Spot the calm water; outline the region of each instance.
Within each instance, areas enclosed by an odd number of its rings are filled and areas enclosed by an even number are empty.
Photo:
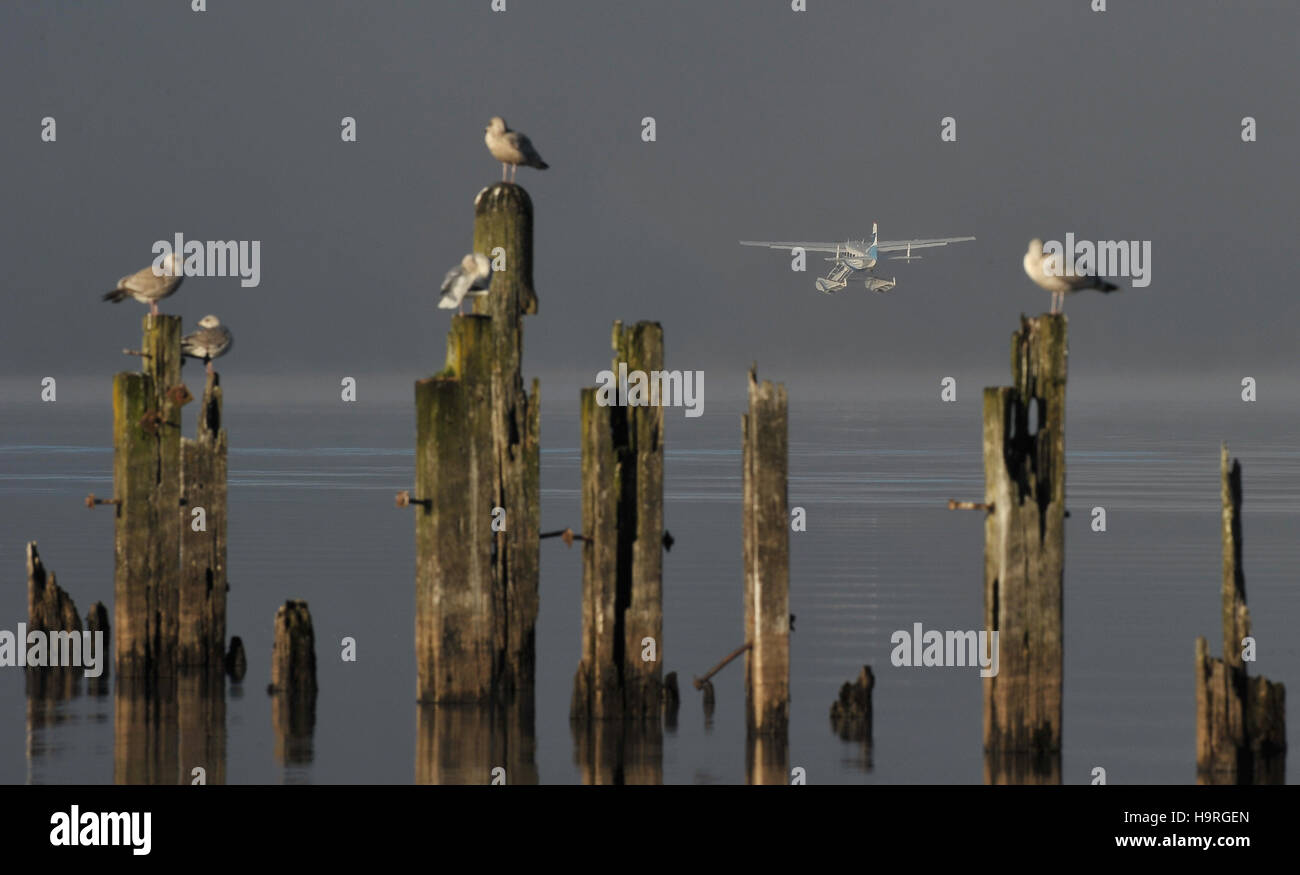
[[[412,511],[393,507],[393,493],[413,485],[413,412],[409,404],[274,407],[226,402],[230,437],[229,632],[245,639],[249,676],[226,693],[227,782],[410,783],[416,778],[416,718],[413,640],[414,556]],[[1300,612],[1295,514],[1300,510],[1300,464],[1292,414],[1246,404],[1071,402],[1068,421],[1065,723],[1062,780],[1085,783],[1093,766],[1105,766],[1110,783],[1194,781],[1193,641],[1203,633],[1219,648],[1219,442],[1225,438],[1243,462],[1245,573],[1260,657],[1254,671],[1291,685],[1300,674],[1300,643],[1290,631]],[[792,704],[789,764],[806,768],[809,783],[982,782],[980,681],[974,669],[907,669],[889,665],[890,634],[899,628],[976,629],[982,621],[982,525],[978,514],[948,512],[946,499],[982,499],[979,395],[956,402],[791,403],[790,503],[808,509],[808,531],[792,534]],[[665,560],[663,665],[684,679],[678,727],[664,736],[662,771],[666,783],[744,782],[743,665],[734,662],[715,679],[718,706],[708,725],[690,681],[742,642],[739,408],[711,400],[700,420],[667,411],[666,524],[677,541]],[[0,559],[8,585],[0,591],[0,629],[26,619],[23,543],[32,539],[80,610],[112,598],[112,513],[83,507],[85,493],[112,494],[109,408],[59,405],[0,407]],[[29,730],[22,670],[0,669],[0,782],[112,782],[114,774],[114,699],[83,695],[58,703]],[[545,784],[581,781],[567,716],[579,648],[580,551],[543,541],[536,703],[536,775]],[[276,758],[267,685],[274,609],[289,597],[308,599],[316,626],[320,691],[311,762],[284,767]],[[542,419],[543,528],[580,527],[576,405],[547,404]],[[829,704],[865,662],[876,673],[874,746],[869,768],[860,745],[839,740],[828,726]],[[358,640],[358,662],[342,663],[337,642],[346,635]],[[1107,507],[1108,532],[1091,532],[1090,509]]]

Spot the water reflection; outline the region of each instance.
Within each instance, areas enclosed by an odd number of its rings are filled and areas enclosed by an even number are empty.
[[[536,741],[533,697],[530,691],[506,703],[478,704],[417,704],[415,779],[416,784],[489,784],[495,781],[516,785],[534,785],[539,782],[535,756]],[[504,769],[504,774],[493,774],[495,769]]]
[[[986,751],[984,757],[984,783],[988,785],[1056,785],[1061,784],[1061,755],[1059,751],[1054,753],[1000,752]]]
[[[663,731],[661,723],[656,719],[646,721],[613,719],[570,723],[574,746],[574,762],[579,768],[583,783],[590,785],[658,785],[663,783]]]

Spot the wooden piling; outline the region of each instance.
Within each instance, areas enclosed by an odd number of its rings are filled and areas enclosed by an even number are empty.
[[[180,544],[180,561],[178,651],[179,664],[219,675],[222,671],[225,653],[227,585],[226,570],[227,435],[222,425],[222,393],[219,374],[214,373],[207,376],[195,439],[182,438],[182,532]],[[202,530],[197,530],[196,509],[202,509]]]
[[[742,417],[744,600],[747,645],[745,680],[747,707],[747,724],[750,734],[775,734],[784,738],[789,722],[789,517],[787,491],[788,469],[788,413],[785,387],[766,381],[759,383],[753,367],[749,373],[749,412]],[[775,763],[783,762],[785,744],[763,744],[754,749],[760,782],[766,782]]]
[[[1011,343],[1012,387],[985,388],[983,398],[983,446],[986,488],[984,503],[990,507],[985,524],[985,627],[999,634],[999,673],[984,679],[984,750],[1003,753],[1026,752],[1049,758],[1060,755],[1062,718],[1065,441],[1064,437],[1067,333],[1064,315],[1047,314],[1023,320]]]
[[[416,506],[417,578],[416,638],[418,699],[426,703],[508,701],[518,692],[531,697],[535,674],[535,625],[538,603],[539,516],[538,382],[529,396],[521,375],[524,314],[536,312],[537,300],[532,288],[532,203],[523,188],[505,183],[482,190],[475,200],[474,250],[492,259],[494,268],[488,294],[474,297],[474,315],[452,317],[445,370],[417,384],[417,494],[398,504]]]
[[[579,721],[625,718],[642,722],[657,721],[662,711],[662,678],[663,424],[663,405],[635,406],[602,405],[597,389],[589,388],[581,392],[581,420],[583,529],[591,539],[583,544],[583,651],[575,680],[570,720]],[[663,369],[663,332],[659,323],[641,322],[629,327],[615,321],[612,335],[613,373],[640,371],[646,374]],[[651,647],[654,659],[643,658]]]
[[[181,406],[189,399],[180,380],[180,317],[145,315],[143,322],[142,360],[144,373],[117,373],[114,382],[114,492],[118,501],[115,530],[115,625],[118,629],[116,657],[118,674],[145,677],[173,676],[176,668],[179,619],[179,559],[181,528]]]
[[[1222,606],[1223,659],[1211,658],[1207,639],[1198,636],[1195,647],[1197,728],[1197,762],[1198,784],[1282,784],[1285,779],[1285,687],[1261,677],[1249,677],[1243,655],[1244,639],[1252,634],[1242,565],[1241,508],[1242,501],[1241,466],[1237,460],[1231,460],[1225,443],[1221,449],[1221,533],[1223,546],[1221,592]]]
[[[493,446],[496,458],[494,474],[495,506],[505,508],[507,527],[496,534],[496,549],[491,561],[500,610],[494,616],[501,648],[494,688],[506,695],[516,690],[532,691],[535,675],[535,625],[538,609],[540,505],[539,382],[534,379],[531,394],[526,391],[522,375],[523,345],[523,315],[537,313],[538,303],[532,276],[533,234],[533,207],[527,192],[519,185],[503,183],[482,190],[475,200],[474,251],[497,261],[498,256],[504,259],[503,269],[493,271],[489,295],[474,297],[474,313],[491,316],[491,398]]]
[[[496,537],[492,530],[496,495],[495,469],[496,457],[492,434],[491,387],[492,325],[489,317],[453,316],[448,342],[447,366],[438,376],[416,382],[417,429],[415,518],[417,555],[416,616],[417,698],[424,703],[483,702],[491,697],[504,642],[503,599],[494,576]]]
[[[277,760],[288,765],[311,762],[317,695],[316,665],[313,625],[307,602],[300,600],[288,600],[278,609],[275,617],[269,693],[273,696],[272,709],[273,730],[276,742],[275,751]]]

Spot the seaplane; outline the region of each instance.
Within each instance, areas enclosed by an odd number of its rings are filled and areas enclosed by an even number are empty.
[[[814,282],[817,290],[829,295],[846,289],[854,273],[873,272],[880,260],[881,254],[899,252],[905,254],[892,256],[890,260],[917,261],[923,256],[911,254],[913,250],[943,246],[953,243],[975,241],[974,236],[887,241],[878,241],[878,223],[872,223],[873,238],[869,241],[861,240],[835,243],[809,242],[740,241],[741,245],[808,252],[830,253],[824,260],[832,264],[829,273]],[[884,279],[870,274],[864,280],[865,289],[879,293],[887,293],[896,286],[896,278]]]

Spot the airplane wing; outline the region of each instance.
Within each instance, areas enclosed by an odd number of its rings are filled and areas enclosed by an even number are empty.
[[[812,242],[776,242],[754,241],[740,241],[740,245],[761,247],[788,250],[800,247],[806,251],[835,253],[840,252],[847,254],[846,244],[842,242],[838,243]]]
[[[881,253],[942,246],[952,243],[972,241],[977,239],[971,236],[965,237],[941,238],[931,238],[897,241],[881,241],[876,244],[877,251]]]

